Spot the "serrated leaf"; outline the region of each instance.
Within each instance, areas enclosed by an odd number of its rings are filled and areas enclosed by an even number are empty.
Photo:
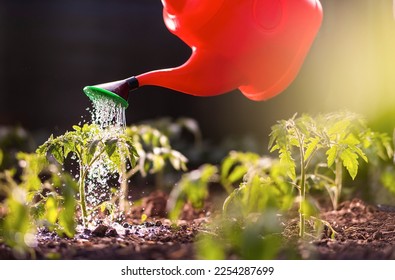
[[[90,163],[90,162],[93,158],[94,156],[99,143],[100,143],[100,140],[96,140],[92,141],[88,144],[87,155],[86,154],[87,158],[87,162]]]
[[[287,174],[294,182],[296,179],[296,165],[294,160],[289,150],[285,149],[281,149],[280,152],[280,163],[286,166],[288,170]]]
[[[336,145],[334,145],[326,151],[327,159],[327,163],[328,167],[331,167],[334,163],[337,156],[338,148]]]
[[[128,145],[128,152],[129,150],[128,158],[132,166],[135,166],[136,165],[136,161],[138,156],[137,152],[134,146]]]
[[[64,161],[63,148],[61,145],[53,145],[49,148],[48,153],[51,154],[55,159],[55,160],[61,164],[63,164]]]
[[[287,125],[286,121],[281,121],[277,124],[271,127],[272,130],[270,134],[269,147],[270,148],[275,143],[279,148],[283,148],[287,146],[287,136],[288,134]]]
[[[292,146],[296,147],[300,147],[301,144],[298,139],[294,137],[290,137],[289,140],[289,145]]]
[[[113,154],[115,152],[118,140],[119,139],[113,138],[111,139],[110,139],[106,141],[105,142],[105,149],[108,156],[109,157],[111,157]]]
[[[309,144],[307,146],[305,153],[305,159],[308,159],[311,155],[316,149],[317,148],[320,141],[320,138],[316,137],[311,139]]]
[[[349,146],[355,146],[359,144],[360,142],[355,135],[351,133],[352,134],[350,134],[340,143],[345,144]]]
[[[345,166],[349,173],[353,180],[356,176],[358,171],[358,155],[355,153],[347,149],[345,150],[344,150],[340,153],[340,157],[344,166]]]
[[[280,149],[280,147],[276,144],[275,146],[274,144],[270,150],[270,152],[273,152]]]
[[[348,131],[348,129],[350,125],[350,120],[346,119],[342,119],[342,120],[335,122],[328,130],[328,135],[330,136],[336,136],[337,138],[337,135],[342,134],[346,131]],[[332,140],[333,137],[331,137]]]
[[[358,157],[360,157],[366,162],[368,162],[368,159],[364,152],[358,147],[357,146],[353,146],[349,148],[351,149],[350,150],[356,153],[358,153],[356,154],[360,156]]]
[[[64,157],[67,158],[68,154],[71,152],[75,152],[75,148],[74,144],[76,143],[70,142],[65,142],[63,147],[64,153]]]

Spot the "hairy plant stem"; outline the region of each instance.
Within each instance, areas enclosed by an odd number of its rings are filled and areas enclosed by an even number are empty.
[[[342,189],[342,184],[343,166],[342,161],[339,159],[337,159],[335,163],[335,183],[336,189],[333,206],[335,211],[336,210],[337,210],[339,200]]]
[[[300,199],[299,206],[299,210],[300,222],[299,220],[300,225],[299,232],[299,236],[303,238],[304,237],[305,229],[305,216],[303,212],[303,208],[306,198],[306,185],[305,180],[306,182],[305,176],[306,178],[306,173],[303,158],[302,156],[301,163],[301,178],[299,191]]]
[[[82,215],[82,222],[84,227],[86,228],[87,226],[87,210],[86,206],[85,187],[85,181],[86,173],[88,172],[84,172],[83,168],[84,167],[80,166],[79,190],[80,200],[80,204]]]
[[[303,238],[305,233],[305,216],[303,212],[305,212],[303,210],[306,198],[306,164],[304,146],[304,140],[300,133],[298,129],[296,127],[296,132],[298,139],[299,142],[300,160],[301,176],[300,181],[299,194],[300,198],[299,205],[299,235],[302,239]]]

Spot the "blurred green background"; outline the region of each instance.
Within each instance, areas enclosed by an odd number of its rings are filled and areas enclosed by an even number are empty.
[[[181,65],[191,53],[187,45],[167,31],[162,19],[162,5],[160,0],[71,0],[67,1],[51,0],[1,0],[0,5],[0,125],[20,125],[32,131],[62,133],[83,118],[90,119],[86,109],[91,104],[82,91],[83,86],[124,78],[150,70]],[[237,91],[221,96],[206,98],[193,97],[169,90],[155,87],[144,87],[134,92],[129,101],[130,106],[127,112],[128,124],[164,116],[178,117],[182,116],[194,118],[199,122],[204,137],[215,141],[227,137],[239,138],[250,135],[266,141],[272,125],[279,119],[289,118],[295,113],[314,113],[345,109],[363,114],[380,130],[391,131],[395,126],[395,25],[392,0],[321,0],[324,11],[324,19],[321,29],[297,79],[286,91],[273,99],[263,102],[250,101]]]

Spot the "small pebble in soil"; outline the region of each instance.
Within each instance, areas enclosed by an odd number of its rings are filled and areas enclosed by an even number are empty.
[[[146,227],[151,227],[155,226],[155,224],[151,222],[144,222],[143,226],[144,225]]]
[[[130,228],[130,224],[125,222],[123,225],[124,228]]]
[[[157,222],[156,220],[155,226],[160,227],[158,226],[162,226],[162,222],[158,220]]]
[[[102,224],[98,226],[93,230],[92,235],[98,237],[104,237],[106,233],[107,229],[108,231],[108,226],[102,225],[104,224]]]
[[[113,228],[111,228],[107,230],[105,234],[106,237],[117,237],[118,235],[117,231]]]

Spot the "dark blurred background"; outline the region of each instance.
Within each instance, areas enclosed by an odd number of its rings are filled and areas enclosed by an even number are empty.
[[[91,104],[81,90],[84,86],[121,79],[155,69],[177,66],[186,61],[190,54],[189,48],[166,29],[162,19],[162,5],[160,0],[24,0],[0,0],[0,125],[19,125],[30,131],[40,131],[45,135],[62,133],[83,118],[90,119],[86,109]],[[395,80],[395,29],[392,0],[321,0],[324,10],[324,23],[298,77],[287,90],[275,98],[265,102],[249,101],[238,90],[221,96],[207,98],[195,97],[157,87],[142,87],[130,96],[127,117],[128,124],[164,116],[194,118],[199,122],[204,137],[215,141],[227,137],[241,137],[249,135],[265,141],[273,124],[279,119],[289,118],[295,113],[314,113],[345,109],[361,113],[369,119],[385,119],[385,123],[381,123],[385,129],[394,128]]]

